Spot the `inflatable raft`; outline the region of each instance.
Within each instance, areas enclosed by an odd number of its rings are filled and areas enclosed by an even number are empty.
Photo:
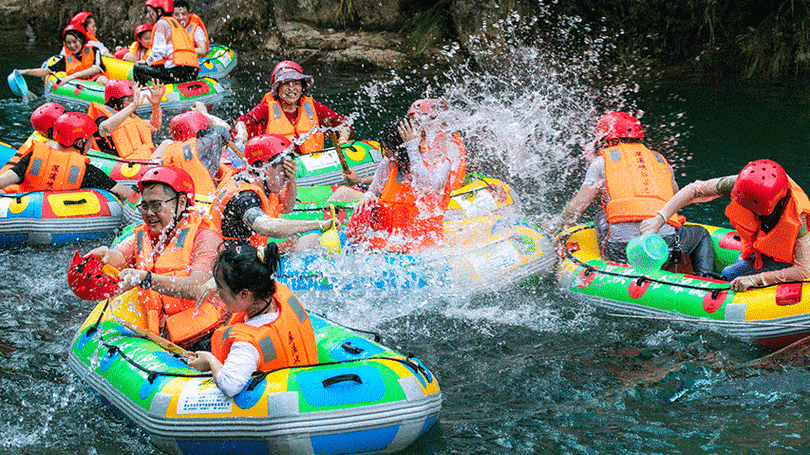
[[[99,303],[79,329],[71,345],[68,362],[73,372],[109,406],[145,431],[158,449],[173,454],[345,454],[394,452],[404,449],[429,429],[438,419],[442,398],[436,378],[418,359],[403,355],[316,316],[310,314],[317,342],[319,365],[282,369],[255,375],[250,384],[233,398],[225,397],[210,377],[187,366],[183,360],[126,328],[121,319],[144,326],[134,290],[108,303]]]
[[[530,222],[524,219],[513,219],[499,215],[488,216],[444,222],[446,245],[435,250],[413,255],[359,251],[347,245],[342,235],[343,251],[339,254],[327,257],[318,252],[307,255],[291,254],[283,257],[276,278],[295,290],[319,289],[400,288],[436,288],[437,293],[472,293],[489,291],[533,280],[543,273],[551,271],[556,261],[550,241]]]
[[[510,186],[499,180],[479,174],[467,174],[464,186],[453,191],[444,218],[448,222],[468,218],[473,218],[490,214],[517,215],[520,211],[517,197],[513,195]],[[299,186],[296,199],[303,202],[297,204],[291,217],[297,219],[313,219],[326,209],[326,202],[339,186],[322,186],[303,187]],[[335,202],[336,206],[350,214],[356,201],[350,202]]]
[[[0,193],[0,245],[41,244],[59,244],[70,243],[78,240],[105,237],[119,229],[124,222],[122,205],[116,197],[107,191],[92,189],[81,189],[69,191],[55,191],[20,193]],[[16,149],[10,145],[0,142],[0,162],[5,163],[14,155]]]
[[[671,271],[657,271],[649,275],[642,275],[629,265],[604,261],[600,255],[595,230],[592,225],[579,225],[561,234],[557,241],[561,258],[557,271],[557,278],[565,290],[616,312],[634,317],[677,321],[721,330],[746,341],[755,341],[770,349],[777,349],[810,335],[810,282],[785,283],[741,292],[731,291],[727,282],[688,275],[689,267]],[[711,226],[705,226],[710,232],[715,252],[715,267],[718,271],[735,260],[740,253],[740,241],[735,231]]]
[[[230,90],[211,77],[201,77],[192,81],[165,85],[166,92],[161,102],[161,107],[166,111],[177,112],[189,109],[196,102],[201,102],[207,106],[212,107],[223,101],[225,97],[230,96]],[[58,72],[45,78],[44,92],[47,99],[63,104],[79,104],[85,112],[92,101],[104,104],[104,85],[97,82],[73,79],[57,88],[53,87],[61,78],[67,75],[63,72]],[[110,78],[125,79],[131,79],[132,63],[108,57],[102,57]],[[142,117],[150,115],[151,111],[151,106],[148,102],[143,104],[135,112]],[[54,62],[60,56],[55,56],[44,62],[43,67]],[[142,90],[143,96],[148,96],[148,90],[145,86]]]
[[[206,77],[214,79],[220,79],[225,77],[236,67],[237,61],[237,56],[233,50],[226,46],[218,44],[210,44],[208,53],[203,57],[199,58],[200,70],[199,77]]]
[[[297,185],[301,187],[321,185],[331,185],[344,183],[341,164],[335,148],[327,148],[322,151],[306,155],[300,155],[295,158],[297,166]],[[374,141],[356,141],[344,145],[342,149],[347,165],[360,175],[373,175],[379,162],[383,157],[378,143]]]

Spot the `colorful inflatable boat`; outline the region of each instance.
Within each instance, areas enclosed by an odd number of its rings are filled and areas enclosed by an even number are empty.
[[[563,289],[616,312],[634,317],[675,321],[718,329],[744,340],[755,341],[770,349],[778,349],[810,334],[810,282],[785,283],[741,292],[731,292],[727,282],[688,275],[689,269],[679,265],[681,271],[657,271],[649,275],[642,275],[629,265],[604,261],[600,255],[595,230],[592,225],[580,225],[567,230],[557,239],[561,258],[556,275]],[[715,269],[719,270],[737,259],[740,253],[740,243],[735,231],[711,226],[705,226],[710,232],[715,251]]]
[[[121,319],[143,327],[140,305],[131,290],[108,304],[99,303],[79,329],[72,343],[68,359],[71,369],[109,406],[144,430],[158,449],[173,454],[345,454],[394,452],[404,449],[429,429],[438,419],[442,398],[436,378],[418,359],[403,355],[316,316],[310,314],[317,341],[319,365],[282,369],[254,375],[253,381],[235,397],[229,398],[220,391],[209,374],[200,373],[186,365],[183,360],[126,328]]]
[[[200,70],[199,77],[206,77],[218,80],[225,77],[236,67],[237,61],[237,56],[233,50],[226,46],[218,44],[211,44],[208,53],[203,57],[199,58]]]
[[[518,200],[512,193],[510,186],[499,180],[479,174],[467,174],[464,186],[453,191],[444,218],[448,222],[468,218],[473,218],[491,214],[516,215],[520,212]],[[321,185],[309,187],[299,186],[297,200],[306,202],[297,204],[292,217],[296,219],[313,219],[303,215],[308,212],[317,214],[326,210],[326,202],[340,185],[328,186]],[[350,203],[340,202],[334,203],[344,210],[352,208],[356,201]]]
[[[212,78],[203,76],[192,81],[173,84],[165,84],[166,92],[161,103],[162,109],[172,112],[177,112],[189,109],[196,102],[201,102],[207,106],[211,107],[220,103],[225,97],[230,96],[230,90]],[[67,75],[63,72],[57,72],[46,77],[44,91],[45,95],[49,100],[63,104],[79,104],[85,112],[92,101],[104,104],[104,85],[97,82],[73,79],[57,88],[53,87],[61,78]],[[132,63],[108,57],[102,57],[107,68],[107,73],[110,78],[125,79],[131,79]],[[151,107],[150,103],[143,103],[135,113],[143,117],[150,115]],[[43,68],[51,63],[60,56],[55,56],[43,63]],[[148,96],[148,89],[144,87],[141,91],[143,95]]]
[[[297,168],[297,183],[299,187],[322,185],[331,185],[344,183],[341,164],[335,148],[328,148],[320,152],[295,157]],[[377,142],[373,141],[356,141],[344,145],[342,149],[347,165],[360,175],[374,175],[378,162],[382,160],[382,153]]]
[[[444,222],[446,245],[433,251],[412,255],[358,251],[346,244],[342,235],[343,251],[339,254],[327,257],[318,252],[307,255],[292,254],[282,257],[277,279],[295,290],[318,289],[401,288],[436,288],[436,293],[472,293],[489,291],[532,280],[543,273],[550,272],[556,261],[550,241],[529,221],[497,215]]]
[[[107,191],[92,189],[81,189],[69,191],[55,191],[20,193],[0,193],[0,245],[41,244],[58,244],[69,243],[79,240],[105,237],[119,229],[124,222],[122,205],[116,197]],[[0,142],[0,162],[5,163],[17,152],[11,145]]]

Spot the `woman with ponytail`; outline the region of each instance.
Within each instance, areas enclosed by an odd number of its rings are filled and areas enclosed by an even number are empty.
[[[189,365],[200,371],[210,371],[221,390],[228,396],[234,396],[244,389],[255,371],[266,372],[284,368],[317,364],[318,360],[314,332],[307,312],[288,287],[273,280],[280,259],[277,244],[270,243],[261,249],[243,245],[230,247],[219,254],[213,268],[214,280],[218,294],[233,315],[228,324],[216,330],[211,340],[211,351],[198,351],[191,356]]]

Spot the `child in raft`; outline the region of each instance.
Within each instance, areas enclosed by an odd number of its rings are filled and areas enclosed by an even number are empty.
[[[149,24],[142,24],[134,29],[134,37],[135,41],[128,48],[120,47],[116,48],[115,57],[126,61],[133,62],[141,60],[145,60],[149,53],[151,45],[153,25]]]
[[[103,74],[105,70],[101,59],[102,53],[98,48],[88,45],[87,33],[83,26],[70,24],[62,31],[63,53],[58,60],[45,68],[20,69],[18,74],[41,77],[46,77],[57,72],[64,72],[68,75],[60,79],[52,86],[56,89],[73,79],[81,79],[95,81],[105,85],[108,80]]]
[[[215,289],[233,316],[227,325],[216,330],[211,340],[211,351],[198,351],[190,355],[189,365],[199,371],[211,371],[217,384],[226,395],[233,396],[241,392],[250,381],[254,371],[271,371],[287,367],[313,365],[319,363],[313,327],[305,309],[288,287],[274,280],[279,258],[277,244],[270,242],[261,251],[251,246],[233,246],[219,253],[214,266],[214,283],[209,282],[202,292],[201,301]]]

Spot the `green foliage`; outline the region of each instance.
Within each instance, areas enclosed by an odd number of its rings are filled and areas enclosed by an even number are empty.
[[[422,55],[426,50],[447,39],[453,37],[454,31],[451,22],[450,8],[452,0],[440,0],[429,5],[420,5],[416,1],[410,5],[413,13],[403,25],[401,32],[404,37],[404,45],[412,55]]]

